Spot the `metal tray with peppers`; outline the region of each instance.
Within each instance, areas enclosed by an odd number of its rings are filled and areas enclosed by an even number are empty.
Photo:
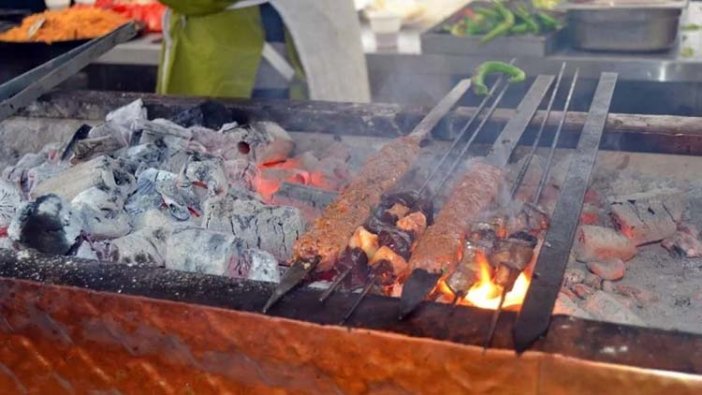
[[[422,53],[466,55],[543,56],[554,51],[558,46],[563,25],[556,15],[546,10],[536,8],[529,0],[509,1],[473,2],[421,35]]]

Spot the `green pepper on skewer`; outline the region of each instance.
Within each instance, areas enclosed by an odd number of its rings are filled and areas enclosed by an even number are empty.
[[[472,79],[472,86],[476,95],[484,95],[488,93],[488,88],[485,83],[485,79],[487,75],[495,73],[503,73],[510,77],[509,82],[514,83],[523,81],[527,78],[525,72],[516,66],[506,63],[498,61],[488,61],[479,65],[474,72]]]
[[[502,3],[495,1],[495,10],[498,12],[502,19],[500,23],[482,37],[481,42],[482,44],[486,43],[492,40],[497,37],[508,34],[515,22],[515,17],[513,13],[506,7]]]

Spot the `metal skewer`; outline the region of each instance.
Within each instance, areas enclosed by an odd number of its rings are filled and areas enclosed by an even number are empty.
[[[419,190],[418,194],[420,195],[424,193],[432,180],[449,157],[451,153],[465,137],[468,133],[470,127],[480,115],[489,101],[497,90],[498,86],[505,80],[505,75],[500,75],[486,96],[481,102],[473,114],[454,139],[451,145],[426,178]],[[322,304],[329,298],[343,281],[352,271],[354,267],[349,267],[338,275],[332,284],[320,296],[319,300]],[[469,147],[473,142],[485,123],[485,119],[489,119],[494,110],[497,105],[493,105],[491,109],[485,114],[483,122],[478,127],[465,144]],[[495,102],[500,101],[508,87],[509,83],[505,82]],[[513,65],[517,58],[513,58],[509,63]],[[460,161],[461,154],[457,160]],[[461,152],[466,152],[466,148]]]
[[[488,109],[480,123],[475,129],[468,141],[464,145],[460,152],[450,167],[449,174],[455,170],[460,163],[477,136],[494,112],[509,87],[509,83],[505,83],[500,90],[489,109]],[[439,165],[435,166],[431,173],[420,190],[420,194],[425,191],[433,177],[441,166],[441,163],[446,161],[452,150],[450,148],[442,158]],[[362,301],[367,293],[367,292],[361,294],[350,310],[346,313],[345,318],[342,323],[351,317]],[[439,276],[427,273],[423,273],[421,284],[434,284],[439,280]],[[483,108],[497,88],[502,79],[501,77],[493,86],[488,95],[481,104]],[[461,140],[463,135],[467,132],[468,128],[464,128],[459,135],[454,141],[452,148]],[[418,304],[424,297],[425,291],[419,291],[415,293],[421,299],[417,301],[412,301],[412,304]],[[438,185],[436,190],[440,189],[448,179],[450,177],[444,177]],[[469,125],[476,118],[478,113],[476,112],[469,122]],[[404,314],[401,313],[399,319],[404,318]]]
[[[414,128],[410,135],[421,140],[427,137],[436,126],[458,102],[470,88],[471,84],[471,79],[465,79],[460,81],[454,87]],[[319,263],[319,258],[311,262],[301,261],[294,261],[290,266],[281,279],[281,280],[263,307],[262,312],[265,313],[278,301],[286,294],[304,282],[315,269]]]
[[[516,178],[512,186],[511,197],[514,198],[522,183],[534,156],[537,148],[540,141],[548,119],[549,119],[554,102],[565,70],[566,64],[567,63],[563,62],[559,71],[553,92],[550,98],[547,106],[545,115],[540,125],[539,129],[525,161],[522,165]]]
[[[533,198],[531,205],[537,207],[541,194],[550,174],[550,170],[554,153],[559,139],[560,133],[564,124],[578,77],[579,69],[576,69],[564,105],[563,114],[550,148],[546,165],[539,182],[539,186]],[[515,181],[512,188],[512,196],[514,196],[520,185],[540,140],[545,125],[550,115],[552,105],[565,69],[565,63],[563,63],[543,121],[537,136],[532,146],[528,158],[523,166],[521,167],[519,175]],[[487,336],[484,343],[484,350],[486,350],[491,344],[507,293],[511,291],[515,281],[511,281],[507,286],[503,286],[500,301],[492,316],[491,322]]]

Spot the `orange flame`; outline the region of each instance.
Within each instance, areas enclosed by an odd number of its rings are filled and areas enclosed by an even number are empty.
[[[492,281],[492,269],[484,254],[478,253],[476,259],[480,269],[479,276],[479,281],[471,287],[467,294],[459,303],[475,306],[479,308],[494,310],[498,307],[502,290],[503,289]],[[518,277],[512,290],[506,296],[503,307],[518,306],[522,304],[527,292],[531,280],[530,275],[523,271]],[[454,296],[450,289],[446,284],[442,283],[438,290],[443,294]]]

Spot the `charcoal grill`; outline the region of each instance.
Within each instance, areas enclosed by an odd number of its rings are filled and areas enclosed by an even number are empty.
[[[106,391],[129,393],[265,393],[277,392],[358,393],[442,392],[577,393],[632,391],[643,393],[698,393],[702,387],[702,355],[691,351],[702,349],[702,336],[698,335],[557,316],[543,322],[546,334],[518,356],[512,330],[530,318],[506,311],[498,321],[492,349],[483,354],[481,347],[492,313],[475,308],[426,303],[418,313],[403,321],[397,321],[398,299],[371,295],[348,322],[348,328],[337,326],[338,318],[352,306],[355,296],[338,292],[323,305],[318,302],[320,291],[302,289],[288,295],[266,315],[259,314],[274,285],[130,265],[114,265],[66,257],[0,252],[0,283],[1,387],[6,393],[27,391],[40,393]],[[702,155],[702,124],[699,119],[640,115],[606,114],[611,96],[597,95],[590,114],[569,113],[560,148],[578,148],[582,155],[581,170],[595,157],[599,140],[596,135],[605,130],[598,149]],[[227,100],[222,102],[237,121],[272,120],[289,130],[390,138],[406,134],[428,111],[423,108],[406,108],[393,105],[308,102]],[[19,113],[20,117],[91,121],[102,119],[108,111],[142,97],[153,117],[170,117],[198,103],[199,99],[101,92],[59,92],[46,95]],[[435,139],[450,140],[476,109],[460,108],[445,118],[434,131]],[[561,276],[544,273],[542,292],[558,292]],[[515,112],[501,108],[491,119],[497,131]],[[564,267],[561,252],[542,255],[543,265]],[[524,307],[548,318],[550,306],[529,302],[529,295]],[[525,133],[519,144],[531,144],[535,133]],[[539,112],[531,122],[537,126],[544,114]],[[477,143],[490,143],[490,136],[482,136]]]

